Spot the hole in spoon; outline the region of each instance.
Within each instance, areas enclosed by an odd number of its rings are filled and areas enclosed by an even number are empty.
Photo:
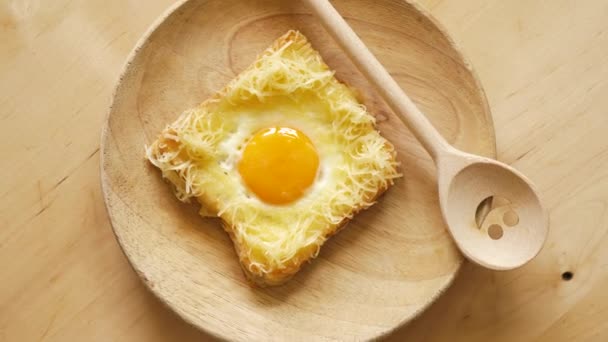
[[[519,217],[515,211],[511,210],[508,210],[503,216],[503,221],[507,226],[512,227],[518,224],[519,220]]]
[[[493,196],[488,196],[490,197],[487,197],[479,203],[476,209],[475,216],[476,223],[478,228],[481,228],[485,219],[491,210],[492,208]]]
[[[501,226],[497,224],[492,224],[488,229],[488,234],[493,240],[497,240],[501,238],[503,235],[503,230]]]
[[[476,209],[475,216],[476,223],[478,228],[482,228],[486,219],[492,216],[500,215],[500,212],[495,212],[496,209],[511,205],[511,201],[501,196],[488,196],[483,200],[479,203]],[[509,210],[510,213],[508,218],[506,218],[506,213],[502,218],[503,222],[508,226],[513,226],[517,224],[519,220],[518,216],[513,210]],[[496,223],[497,217],[493,217],[492,219]]]

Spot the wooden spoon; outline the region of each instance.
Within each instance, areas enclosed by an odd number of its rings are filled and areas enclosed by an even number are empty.
[[[537,255],[545,242],[548,231],[548,221],[546,212],[533,185],[524,175],[507,165],[495,160],[463,152],[453,147],[444,139],[412,101],[399,86],[331,4],[328,0],[304,0],[320,20],[326,29],[348,54],[358,68],[376,88],[399,118],[406,124],[432,157],[438,169],[438,180],[439,198],[443,217],[456,243],[465,256],[473,262],[490,269],[505,270],[520,267]],[[491,222],[479,224],[475,216],[478,208],[491,197],[507,198],[506,206],[494,209]]]

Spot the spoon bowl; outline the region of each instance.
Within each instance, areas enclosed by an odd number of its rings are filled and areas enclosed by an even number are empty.
[[[454,149],[439,159],[439,196],[443,217],[456,243],[467,258],[487,268],[505,270],[520,267],[536,256],[543,246],[547,233],[547,216],[533,185],[524,175],[511,167],[498,161],[469,154]]]

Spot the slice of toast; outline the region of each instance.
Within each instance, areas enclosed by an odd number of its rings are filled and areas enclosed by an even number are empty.
[[[375,128],[375,120],[358,101],[350,88],[336,80],[332,72],[302,34],[295,31],[289,31],[278,39],[254,61],[252,65],[242,72],[223,89],[195,108],[184,112],[174,123],[167,126],[147,150],[147,157],[173,185],[177,197],[184,202],[195,197],[201,205],[201,216],[218,216],[233,242],[244,272],[249,280],[261,286],[281,284],[293,276],[301,267],[303,263],[316,257],[322,244],[348,222],[357,212],[370,206],[399,176],[394,148]],[[257,198],[243,183],[236,166],[243,146],[256,129],[281,123],[294,126],[306,133],[317,148],[321,164],[317,178],[306,194],[296,201],[285,205],[270,205]]]

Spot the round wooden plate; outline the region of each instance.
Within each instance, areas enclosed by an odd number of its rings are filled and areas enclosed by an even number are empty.
[[[413,318],[431,303],[452,282],[463,260],[445,228],[438,205],[435,170],[430,159],[410,133],[390,111],[319,24],[298,1],[269,0],[265,1],[234,0],[214,1],[181,1],[158,21],[133,52],[118,84],[102,142],[102,183],[107,207],[116,236],[128,259],[151,291],[188,322],[219,337],[250,340],[327,338],[332,339],[367,339],[385,334]],[[358,215],[347,228],[328,242],[315,260],[284,286],[264,289],[250,287],[241,271],[231,243],[217,221],[198,217],[196,207],[178,202],[158,171],[147,163],[144,156],[144,146],[154,140],[163,127],[174,120],[180,112],[199,103],[226,84],[274,40],[291,28],[304,33],[341,79],[359,90],[366,105],[375,116],[382,134],[396,145],[404,176],[370,209]],[[334,0],[334,4],[391,73],[448,140],[463,150],[492,157],[496,154],[493,126],[483,90],[463,57],[443,30],[420,8],[402,0]]]

